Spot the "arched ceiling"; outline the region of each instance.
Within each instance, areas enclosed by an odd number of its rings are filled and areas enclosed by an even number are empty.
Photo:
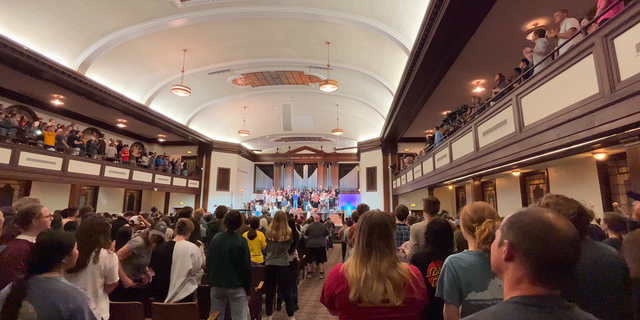
[[[275,148],[279,144],[271,142],[266,136],[327,136],[336,126],[336,104],[339,104],[340,126],[346,133],[339,138],[341,147],[351,147],[358,141],[379,137],[429,0],[327,0],[323,1],[311,0],[194,0],[183,2],[176,0],[58,0],[54,1],[3,1],[0,5],[0,33],[68,67],[83,73],[118,92],[214,139],[239,142],[252,149]],[[282,85],[251,88],[232,85],[229,80],[246,73],[270,71],[298,71],[324,79],[326,75],[327,40],[331,42],[331,78],[339,81],[340,87],[336,93],[323,93],[314,85]],[[187,49],[185,84],[193,89],[191,97],[177,97],[168,88],[179,81],[183,48]],[[292,101],[293,130],[284,132],[281,122],[283,104]],[[242,128],[242,109],[247,106],[246,128],[251,131],[251,137],[239,137],[236,132]]]

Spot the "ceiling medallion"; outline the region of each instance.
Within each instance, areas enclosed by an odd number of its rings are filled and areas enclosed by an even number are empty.
[[[241,136],[250,136],[250,132],[249,131],[245,129],[246,119],[246,107],[247,109],[246,105],[244,108],[243,117],[243,129],[238,131],[238,135]]]
[[[332,80],[330,77],[330,69],[331,71],[330,62],[330,57],[329,52],[330,42],[327,42],[328,49],[328,53],[327,74],[327,78],[321,82],[320,83],[319,88],[321,91],[331,93],[329,92],[334,92],[339,89],[338,88],[338,83],[336,80]]]
[[[181,79],[180,84],[173,85],[171,88],[171,92],[176,95],[184,97],[192,95],[191,94],[191,89],[183,84],[184,82],[184,77],[185,69],[184,71],[185,58],[187,49],[183,49],[183,65],[181,73]]]

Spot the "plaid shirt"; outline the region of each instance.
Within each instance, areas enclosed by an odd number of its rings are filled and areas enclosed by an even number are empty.
[[[408,226],[404,223],[397,223],[396,235],[396,239],[397,247],[401,247],[405,242],[409,241],[410,237],[410,227]]]

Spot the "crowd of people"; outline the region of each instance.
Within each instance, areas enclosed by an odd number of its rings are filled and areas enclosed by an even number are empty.
[[[300,265],[308,270],[308,279],[317,271],[321,280],[324,276],[324,264],[327,260],[326,251],[333,247],[334,223],[316,213],[312,216],[287,214],[279,210],[273,216],[267,212],[260,217],[244,215],[223,205],[217,206],[213,214],[187,207],[172,215],[163,214],[155,210],[148,214],[129,212],[118,214],[98,213],[90,206],[51,211],[37,199],[27,197],[19,200],[13,206],[0,208],[0,300],[2,319],[25,319],[35,314],[37,319],[109,319],[109,301],[148,301],[151,297],[155,302],[175,303],[197,301],[197,289],[206,271],[207,277],[204,281],[210,285],[212,311],[219,311],[224,319],[225,305],[229,301],[233,319],[246,319],[249,288],[251,283],[253,265],[265,265],[266,279],[265,284],[268,316],[273,317],[274,303],[285,304],[287,313],[292,319],[297,308],[297,283]],[[47,305],[41,300],[45,293],[55,295]]]
[[[19,109],[6,108],[0,103],[0,140],[9,141],[25,144],[32,144],[50,151],[68,153],[72,155],[87,157],[95,159],[103,159],[111,162],[137,166],[143,168],[187,176],[190,168],[184,159],[172,158],[165,153],[161,154],[146,150],[146,148],[137,144],[130,146],[121,140],[112,138],[107,139],[95,132],[88,133],[78,130],[77,124],[73,122],[67,125],[58,123],[51,117],[48,122],[41,118],[33,121]]]
[[[439,199],[432,196],[423,200],[423,212],[419,216],[400,204],[392,214],[374,210],[364,203],[359,204],[336,233],[335,224],[318,213],[297,215],[279,210],[273,215],[249,216],[220,204],[212,214],[186,207],[174,214],[126,212],[122,214],[95,213],[93,207],[69,208],[52,212],[35,198],[22,198],[11,207],[1,207],[0,268],[0,318],[8,319],[109,319],[109,301],[153,301],[168,303],[197,302],[197,288],[203,281],[210,285],[211,312],[218,311],[223,318],[227,302],[232,319],[246,319],[254,267],[265,267],[266,316],[270,320],[283,304],[288,317],[293,319],[298,308],[297,284],[302,270],[306,269],[307,279],[324,279],[328,251],[333,248],[333,234],[337,234],[343,245],[343,261],[331,269],[324,281],[321,301],[332,314],[344,319],[632,319],[637,316],[638,290],[631,280],[640,276],[640,195],[630,191],[629,196],[634,200],[631,213],[616,204],[620,211],[606,213],[598,220],[591,209],[564,195],[547,194],[534,205],[502,218],[491,205],[481,201],[466,204],[456,218],[443,215]]]
[[[595,16],[586,15],[579,21],[570,15],[568,9],[561,9],[554,13],[553,17],[556,28],[548,30],[542,27],[535,28],[531,33],[530,38],[534,45],[523,49],[523,57],[507,78],[502,72],[494,75],[494,83],[490,96],[484,98],[478,95],[472,96],[470,105],[464,105],[457,107],[442,118],[441,123],[426,135],[426,143],[423,149],[417,154],[404,156],[398,169],[401,170],[407,167],[414,161],[422,157],[428,152],[442,144],[444,140],[472,121],[507,94],[522,84],[534,75],[539,73],[555,59],[564,54],[571,48],[594,32],[625,9],[624,1],[610,0],[598,0]],[[557,47],[558,49],[554,55],[549,56]],[[597,21],[593,20],[597,17]]]
[[[283,211],[287,213],[292,213],[300,215],[302,213],[310,214],[314,212],[318,212],[322,214],[325,221],[331,212],[340,212],[339,201],[340,189],[328,188],[312,188],[304,189],[297,188],[277,189],[273,188],[263,190],[261,198],[251,200],[248,204],[244,204],[244,209],[251,211],[252,215],[258,215],[266,213],[273,215],[278,211]]]

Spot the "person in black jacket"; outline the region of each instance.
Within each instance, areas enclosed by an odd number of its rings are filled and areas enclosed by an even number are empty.
[[[208,223],[208,226],[206,234],[205,246],[209,247],[209,244],[215,235],[220,232],[224,231],[223,220],[224,217],[229,210],[227,206],[223,205],[216,206],[214,213],[214,219]]]

